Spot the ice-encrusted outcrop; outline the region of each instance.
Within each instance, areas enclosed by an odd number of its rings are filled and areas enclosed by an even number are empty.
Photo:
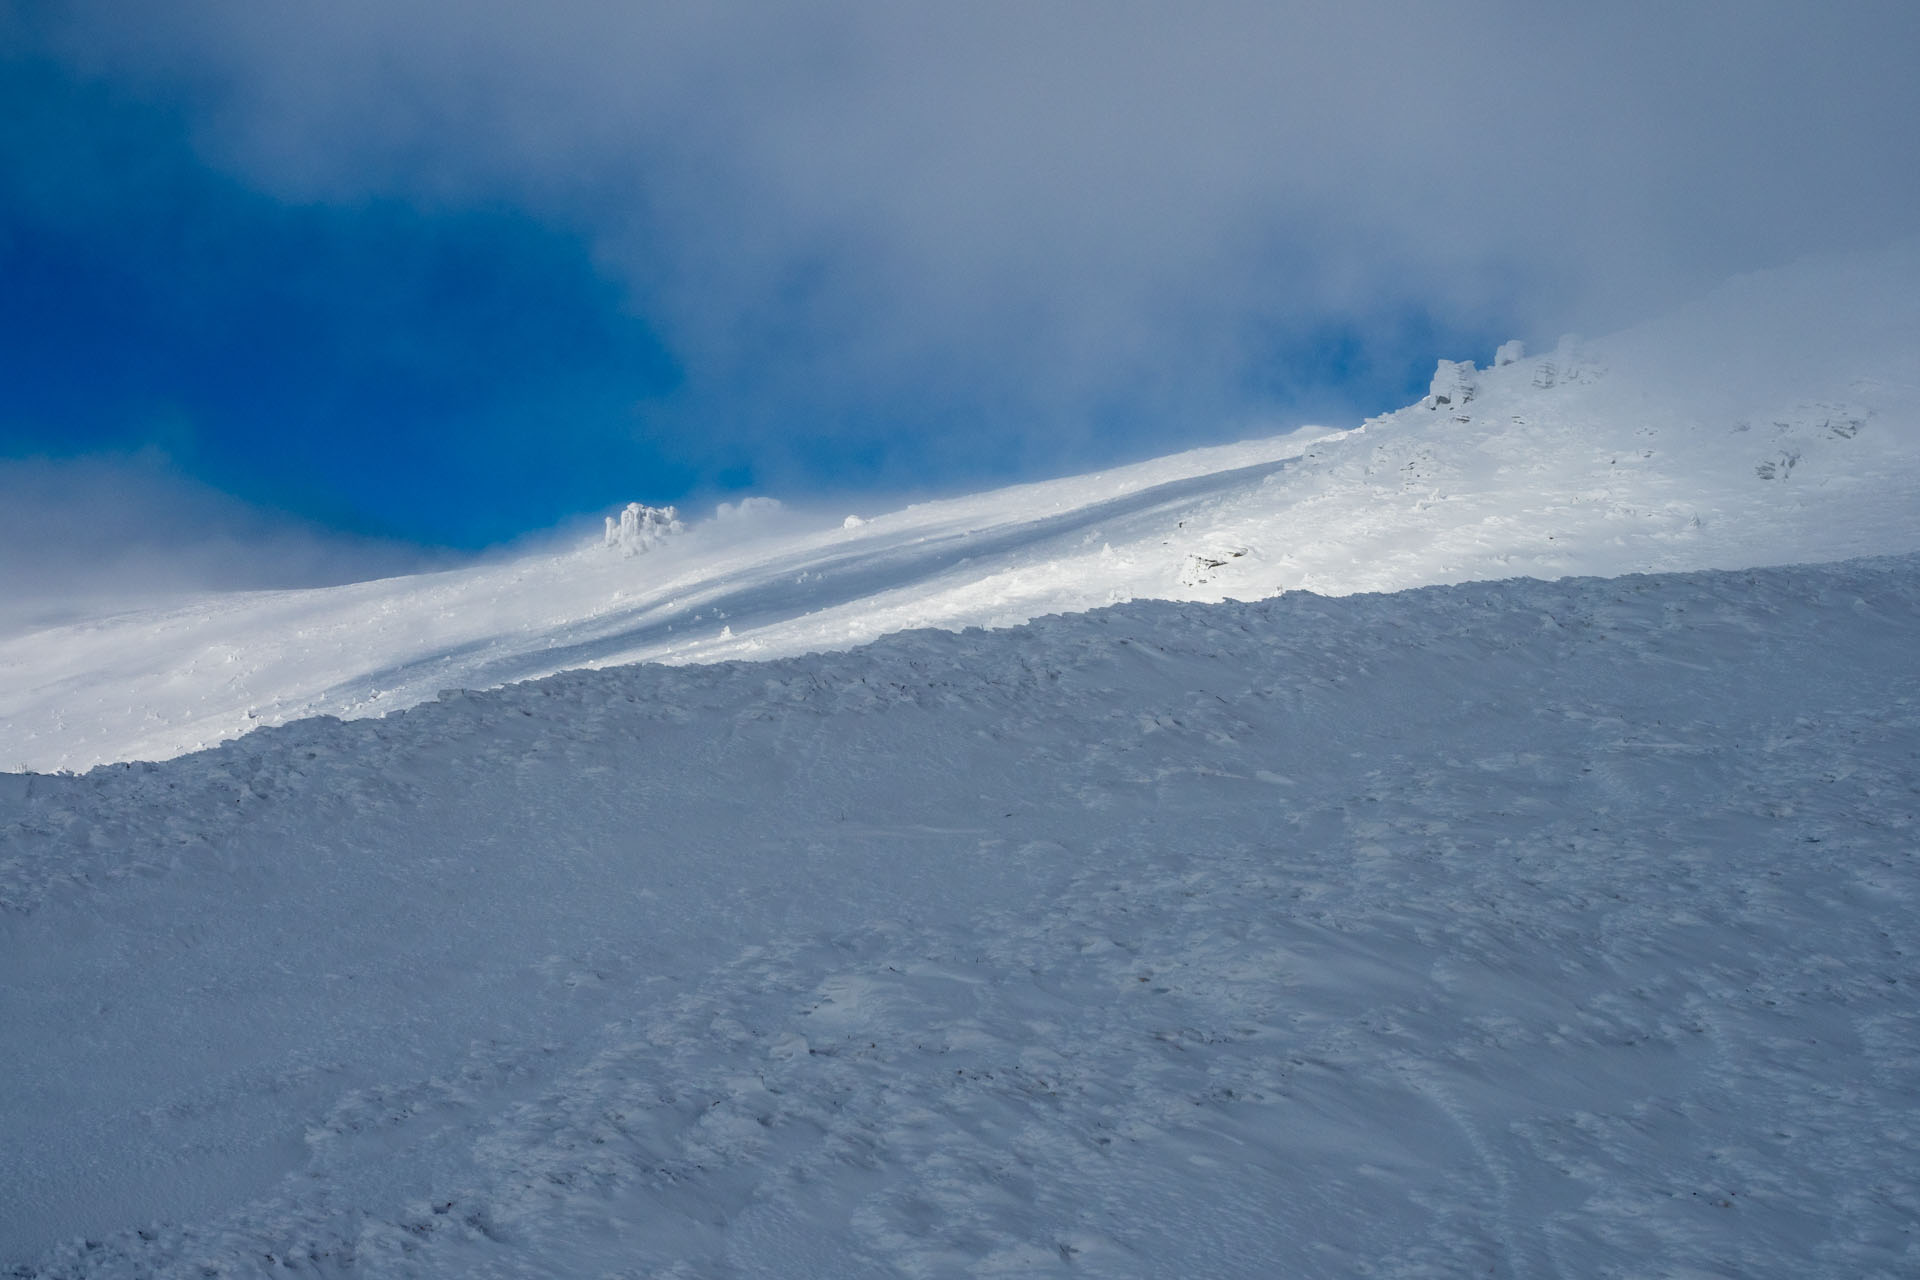
[[[1430,409],[1436,409],[1443,405],[1457,408],[1473,398],[1476,388],[1475,367],[1472,361],[1454,361],[1440,358],[1424,404]]]
[[[673,506],[653,507],[634,502],[627,505],[617,520],[611,516],[606,518],[603,545],[609,548],[617,548],[628,556],[651,550],[664,537],[682,532],[685,528]]]

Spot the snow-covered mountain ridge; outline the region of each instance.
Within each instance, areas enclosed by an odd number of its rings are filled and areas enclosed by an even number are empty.
[[[1439,369],[1428,399],[1358,427],[1192,452],[1103,473],[829,523],[750,503],[693,527],[636,506],[591,548],[427,577],[227,598],[8,639],[0,651],[0,742],[28,762],[175,756],[70,775],[0,773],[0,1266],[25,1280],[236,1275],[819,1277],[1623,1275],[1902,1277],[1919,1271],[1920,853],[1920,550],[1914,252],[1743,279],[1687,312],[1606,340]]]
[[[1741,278],[1679,313],[1597,342],[1563,341],[1557,349],[1473,372],[1446,404],[1429,399],[1346,432],[1314,431],[1191,452],[1091,475],[914,506],[860,521],[771,515],[752,504],[626,557],[596,546],[457,571],[313,591],[236,594],[0,640],[0,767],[50,769],[176,755],[263,725],[314,714],[377,715],[456,687],[484,687],[576,667],[768,657],[841,648],[914,627],[1000,626],[1129,599],[1256,599],[1294,588],[1333,594],[1465,581],[1809,562],[1920,548],[1920,244],[1816,263]]]

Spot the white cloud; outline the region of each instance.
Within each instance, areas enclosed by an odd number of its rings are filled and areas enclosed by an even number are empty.
[[[1906,64],[1920,40],[1920,13],[1907,4],[1618,4],[1601,6],[1215,3],[685,5],[340,0],[324,5],[205,0],[144,7],[85,0],[68,8],[57,42],[76,64],[189,95],[210,157],[291,198],[353,200],[392,193],[432,204],[507,199],[585,231],[688,367],[692,401],[775,418],[796,402],[859,411],[960,402],[978,411],[1069,418],[1120,399],[1223,412],[1275,340],[1334,320],[1366,326],[1415,302],[1464,325],[1496,318],[1547,340],[1562,326],[1603,327],[1663,306],[1727,273],[1826,248],[1889,239],[1920,224],[1920,171],[1887,153],[1920,116],[1920,86]]]
[[[0,634],[210,590],[324,585],[410,571],[450,561],[449,557],[398,543],[345,536],[250,506],[182,475],[162,454],[151,451],[60,459],[32,458],[0,460]]]

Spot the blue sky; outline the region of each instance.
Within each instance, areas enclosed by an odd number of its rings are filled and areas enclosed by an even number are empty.
[[[7,388],[0,434],[7,453],[61,456],[160,449],[184,472],[247,500],[350,532],[461,546],[486,545],[623,498],[635,486],[676,497],[715,465],[712,456],[644,431],[642,402],[672,393],[679,376],[672,357],[594,264],[582,240],[503,207],[425,212],[388,198],[344,206],[280,201],[212,170],[191,153],[177,110],[135,103],[41,63],[9,67],[0,102],[0,268],[9,299],[0,314],[0,384]]]
[[[1636,5],[1550,13],[1537,6],[1375,4],[1305,15],[1262,4],[898,6],[858,3],[654,10],[573,0],[540,11],[480,2],[453,23],[423,0],[292,6],[199,0],[135,9],[88,0],[0,0],[0,495],[20,511],[64,511],[69,546],[98,526],[88,502],[153,507],[152,536],[190,544],[195,526],[277,528],[358,548],[487,548],[633,499],[701,503],[754,490],[795,502],[966,489],[1394,407],[1420,392],[1436,356],[1486,359],[1497,341],[1630,322],[1741,270],[1909,234],[1920,225],[1920,166],[1906,164],[1920,104],[1905,63],[1920,36],[1911,5]]]

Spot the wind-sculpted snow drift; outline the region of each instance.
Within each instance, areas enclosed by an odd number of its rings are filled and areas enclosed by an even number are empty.
[[[676,517],[634,504],[607,536],[629,556],[594,547],[451,572],[313,591],[244,593],[0,640],[0,768],[49,770],[178,754],[301,715],[377,716],[455,687],[479,688],[585,666],[776,657],[848,647],[912,627],[1002,626],[1131,599],[1257,599],[1295,588],[1335,594],[1474,580],[1742,567],[1920,550],[1920,241],[1895,250],[1745,277],[1677,315],[1590,344],[1571,339],[1533,357],[1508,343],[1488,369],[1444,361],[1427,399],[1347,432],[1314,431],[1191,452],[1090,475],[931,503],[865,519],[823,515],[714,519],[671,535]]]
[[[999,632],[912,632],[858,650],[750,664],[580,671],[372,720],[305,720],[168,762],[0,783],[0,1259],[19,1277],[281,1275],[816,1277],[907,1276],[1913,1275],[1920,1266],[1920,1103],[1919,556],[1810,568],[1463,586],[1207,606],[1141,602]]]

